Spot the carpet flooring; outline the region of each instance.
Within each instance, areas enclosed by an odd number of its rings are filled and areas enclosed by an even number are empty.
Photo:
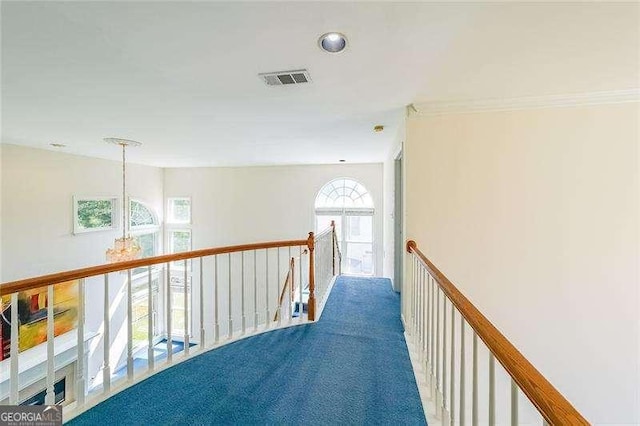
[[[245,339],[205,353],[159,373],[112,397],[72,420],[70,425],[92,425],[110,423],[127,425],[204,424],[352,425],[389,424],[422,425],[426,424],[405,341],[400,316],[400,300],[388,279],[343,277],[337,279],[321,318],[317,323],[277,330]]]

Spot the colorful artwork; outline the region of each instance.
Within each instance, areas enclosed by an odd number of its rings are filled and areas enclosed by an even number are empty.
[[[22,352],[47,341],[47,311],[48,305],[47,288],[43,287],[18,293],[19,352]],[[77,327],[79,298],[78,297],[78,281],[69,281],[54,285],[53,298],[54,322],[54,336],[59,336]],[[10,296],[3,296],[1,303],[2,307],[0,321],[2,325],[0,329],[0,361],[10,356],[11,321],[11,311]]]

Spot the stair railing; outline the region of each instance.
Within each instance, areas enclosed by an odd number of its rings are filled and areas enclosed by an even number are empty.
[[[504,423],[497,420],[496,395],[500,394],[496,387],[496,359],[502,366],[510,379],[508,424],[519,425],[519,392],[523,393],[531,402],[541,417],[543,425],[589,425],[587,421],[553,386],[490,322],[418,248],[415,241],[409,240],[406,246],[410,259],[411,272],[403,299],[403,317],[412,345],[416,351],[430,388],[431,398],[436,407],[437,414],[447,426],[459,422],[462,426],[470,415],[472,425]],[[488,389],[484,389],[488,405],[480,407],[479,388],[478,337],[483,342],[488,352]],[[466,351],[467,325],[471,327],[472,350],[470,356]],[[479,421],[480,409],[488,415],[487,421]],[[470,411],[466,401],[468,394],[472,397]],[[459,319],[459,326],[455,327],[457,315]],[[471,392],[466,388],[470,380]]]
[[[294,300],[294,293],[295,267],[296,267],[295,258],[292,257],[289,262],[289,268],[286,276],[283,285],[278,301],[278,309],[274,317],[274,321],[277,321],[280,325],[282,317],[291,318],[291,305]]]
[[[296,320],[282,314],[280,300],[283,290],[280,286],[293,283],[295,265],[309,278],[309,286],[312,293],[314,279],[313,232],[306,239],[269,242],[204,249],[79,269],[0,284],[2,324],[0,328],[0,347],[9,348],[0,359],[0,404],[18,405],[30,397],[26,392],[35,383],[43,382],[46,404],[56,403],[55,379],[65,367],[72,371],[66,378],[67,387],[73,389],[66,396],[63,410],[66,420],[84,411],[117,391],[177,362],[230,341],[273,328],[286,321],[286,326],[294,321],[301,323],[313,320],[313,308],[310,303],[307,319],[302,315]],[[37,314],[47,338],[30,349],[20,344],[22,317],[41,300]],[[77,324],[62,332],[55,320],[60,315],[70,315]],[[301,257],[308,250],[310,254],[306,269],[289,261],[295,256]],[[60,308],[59,286],[64,286],[66,293],[64,310]],[[77,296],[76,303],[69,302],[68,294],[70,287]],[[290,279],[282,280],[284,274],[290,274]],[[145,359],[146,366],[136,367]]]

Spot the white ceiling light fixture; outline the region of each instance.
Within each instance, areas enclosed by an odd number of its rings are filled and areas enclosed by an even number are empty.
[[[329,32],[322,35],[318,40],[318,44],[320,48],[324,51],[328,53],[341,53],[346,49],[347,45],[347,39],[345,35],[341,33],[337,32]]]
[[[128,213],[128,204],[126,201],[126,168],[125,151],[127,146],[138,146],[143,145],[139,142],[125,139],[115,138],[105,138],[104,141],[110,144],[118,145],[122,147],[122,232],[122,238],[117,238],[114,243],[114,248],[109,248],[106,252],[106,258],[109,263],[114,263],[138,259],[142,255],[141,248],[136,241],[131,236],[127,236],[127,231],[129,228]]]

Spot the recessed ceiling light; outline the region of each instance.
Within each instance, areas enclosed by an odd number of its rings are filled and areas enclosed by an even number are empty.
[[[67,146],[65,144],[57,143],[50,143],[50,146],[58,148],[63,148]]]
[[[346,162],[346,160],[342,159],[340,159],[339,162]]]
[[[346,36],[338,32],[330,32],[322,35],[318,40],[318,44],[321,49],[326,52],[331,53],[338,53],[343,52],[347,45],[347,41]]]

